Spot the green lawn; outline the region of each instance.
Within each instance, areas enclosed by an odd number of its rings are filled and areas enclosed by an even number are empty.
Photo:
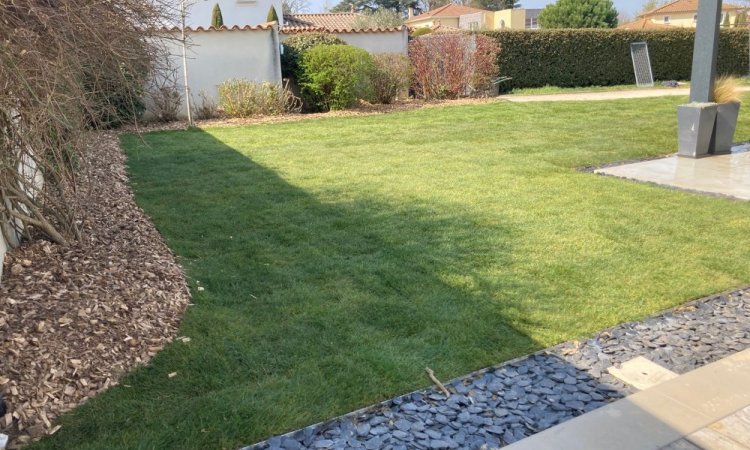
[[[660,81],[655,81],[654,87],[642,88],[635,85],[592,86],[582,87],[569,87],[547,86],[536,88],[521,88],[512,90],[511,95],[536,95],[559,94],[588,93],[633,90],[664,89]],[[690,86],[689,82],[680,81],[680,88],[686,88]],[[738,81],[739,84],[744,85],[745,81]]]
[[[334,118],[256,126],[156,133],[123,137],[137,200],[153,220],[186,269],[195,296],[180,329],[192,342],[170,344],[148,367],[135,371],[119,386],[63,417],[61,431],[32,448],[117,449],[196,449],[235,448],[425,386],[427,365],[444,380],[539,349],[750,281],[750,203],[704,196],[576,171],[582,166],[670,153],[676,149],[676,107],[685,98],[654,98],[594,103],[499,103],[426,109],[378,116]],[[750,140],[750,122],[742,115],[737,140]]]

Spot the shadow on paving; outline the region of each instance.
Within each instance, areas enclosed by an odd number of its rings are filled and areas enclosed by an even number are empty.
[[[391,205],[341,192],[330,203],[289,183],[277,173],[258,164],[203,131],[190,130],[188,139],[170,140],[174,132],[122,137],[129,148],[129,169],[138,204],[147,211],[187,272],[195,301],[184,317],[181,332],[192,341],[172,343],[148,365],[125,377],[119,385],[62,418],[62,429],[35,448],[232,448],[320,421],[429,384],[423,369],[429,365],[443,379],[533,351],[540,346],[509,323],[534,327],[514,305],[491,300],[490,291],[533,292],[535,288],[503,274],[484,275],[482,267],[510,264],[512,233],[499,218],[495,223],[478,225],[472,217],[433,210],[427,205]],[[500,244],[490,238],[504,235]],[[506,427],[514,433],[518,423]]]

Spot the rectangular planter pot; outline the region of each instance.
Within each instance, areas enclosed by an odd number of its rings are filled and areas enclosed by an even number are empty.
[[[718,107],[717,103],[691,103],[678,107],[678,155],[686,157],[699,158],[708,155],[710,148],[716,120]]]
[[[710,153],[715,154],[725,154],[731,152],[740,109],[740,102],[719,103],[717,110],[717,117],[710,149]]]

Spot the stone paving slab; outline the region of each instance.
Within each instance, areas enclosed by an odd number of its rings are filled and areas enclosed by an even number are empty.
[[[676,378],[677,374],[641,356],[637,357],[624,363],[620,367],[614,366],[608,368],[608,373],[625,383],[632,386],[636,389],[642,390],[647,389],[670,379]]]
[[[750,200],[750,148],[747,144],[735,147],[734,153],[723,155],[717,155],[696,159],[682,157],[675,155],[662,158],[602,168],[594,171],[598,174],[607,175],[687,190],[727,196],[743,200]]]
[[[659,450],[687,436],[688,441],[704,449],[730,448],[721,445],[737,441],[709,427],[750,405],[750,349],[746,349],[673,379],[664,381],[654,386],[561,425],[545,431],[508,447],[509,450]],[[734,437],[742,438],[742,428],[736,425]],[[732,446],[739,450],[748,447]]]
[[[750,288],[735,291],[702,299],[638,322],[620,325],[597,334],[585,342],[570,342],[456,379],[445,384],[452,394],[448,399],[435,389],[420,390],[352,413],[247,447],[242,450],[348,449],[387,450],[423,449],[491,449],[505,446],[608,404],[634,392],[633,388],[611,376],[606,370],[641,355],[680,375],[750,347]]]

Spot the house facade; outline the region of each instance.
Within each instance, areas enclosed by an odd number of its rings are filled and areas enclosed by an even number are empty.
[[[267,22],[268,14],[271,8],[275,8],[278,18],[282,21],[282,0],[186,0],[186,25],[192,28],[208,28],[211,24],[211,20],[214,7],[218,4],[221,10],[224,25],[230,28],[236,26],[242,27],[247,26],[255,26]]]
[[[624,29],[644,29],[648,30],[667,29],[676,27],[681,28],[695,28],[697,23],[697,19],[699,0],[676,0],[642,14],[634,21],[620,25],[619,28]],[[747,25],[738,23],[738,17],[749,8],[729,3],[723,3],[722,8],[722,14],[720,23],[724,26],[734,27],[740,25]]]
[[[507,9],[499,11],[489,11],[451,3],[442,7],[409,18],[405,23],[411,28],[451,28],[471,30],[501,30],[505,29],[518,30],[539,28],[538,19],[541,9]]]

